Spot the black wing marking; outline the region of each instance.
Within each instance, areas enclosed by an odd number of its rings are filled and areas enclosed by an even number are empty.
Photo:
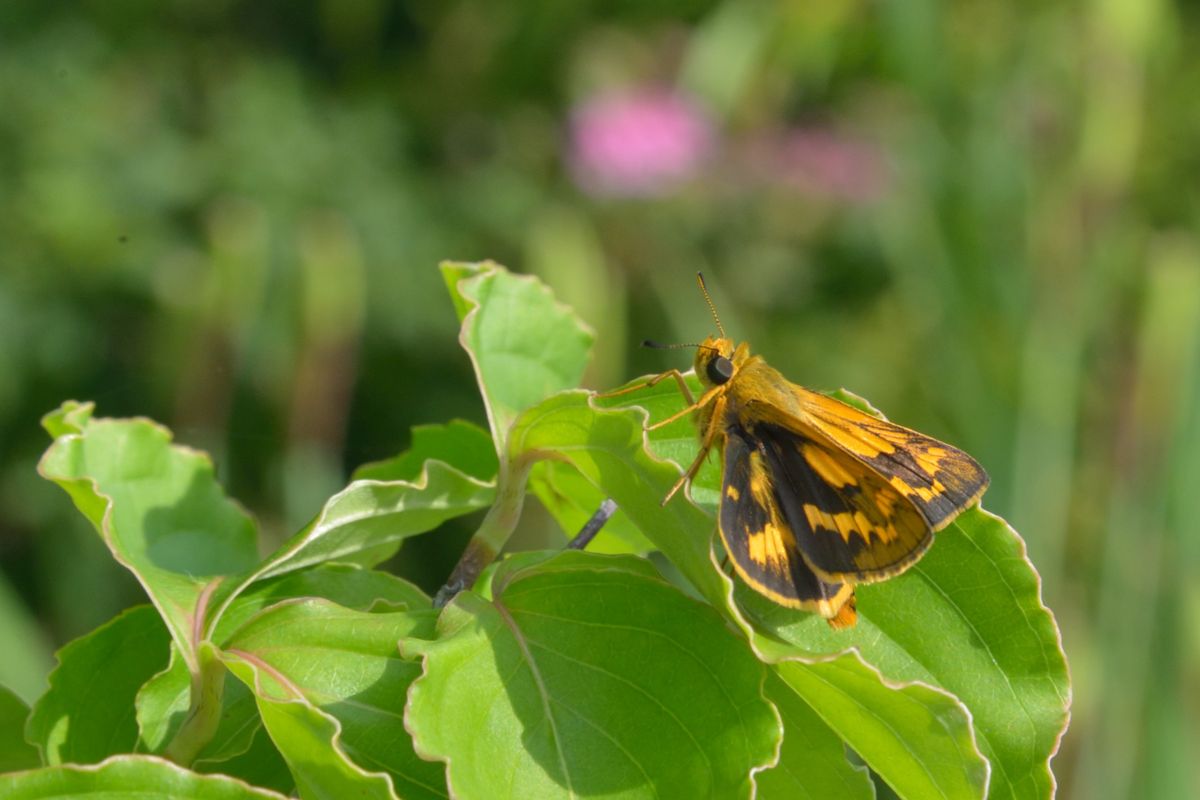
[[[744,581],[759,593],[784,606],[816,611],[828,618],[835,617],[853,594],[853,588],[847,584],[823,581],[811,569],[797,546],[796,536],[783,517],[761,444],[739,426],[731,425],[726,431],[724,447],[724,466],[719,528],[726,549],[737,571]]]
[[[837,449],[824,446],[769,422],[754,426],[754,438],[760,442],[786,519],[795,534],[796,544],[809,566],[825,581],[873,582],[895,575],[916,561],[932,542],[932,527],[911,498],[861,461]]]

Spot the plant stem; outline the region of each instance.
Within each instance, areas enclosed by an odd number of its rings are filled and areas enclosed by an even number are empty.
[[[437,593],[434,600],[434,608],[442,608],[458,593],[473,585],[481,573],[497,556],[515,529],[521,514],[529,472],[536,458],[526,455],[513,460],[503,459],[497,480],[497,498],[468,544],[446,583]]]
[[[215,648],[209,645],[203,645],[198,649],[199,671],[192,673],[191,694],[191,703],[187,717],[166,749],[165,756],[181,766],[190,766],[202,749],[210,742],[218,727],[221,715],[225,668],[217,656]]]

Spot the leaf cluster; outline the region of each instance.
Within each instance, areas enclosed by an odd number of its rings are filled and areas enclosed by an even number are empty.
[[[146,419],[96,419],[91,404],[67,403],[43,420],[54,441],[40,464],[41,475],[63,488],[118,561],[136,576],[149,600],[63,648],[45,694],[29,710],[8,691],[0,691],[0,789],[4,798],[71,797],[105,791],[202,798],[278,797],[479,798],[628,797],[873,797],[880,781],[900,797],[1047,797],[1055,790],[1049,763],[1067,722],[1069,685],[1058,633],[1020,539],[1002,520],[978,508],[963,515],[918,565],[897,579],[860,590],[858,627],[834,632],[812,615],[780,608],[737,585],[721,570],[712,518],[718,474],[702,469],[688,498],[659,504],[696,445],[687,420],[647,434],[646,422],[681,408],[679,394],[666,384],[605,400],[578,388],[593,338],[585,325],[540,283],[487,263],[442,265],[487,411],[491,431],[460,421],[416,429],[408,452],[361,469],[309,524],[266,558],[259,558],[256,523],[217,485],[208,456],[173,443],[169,431]],[[595,551],[522,551],[497,560],[439,611],[421,590],[377,568],[405,541],[459,515],[489,509],[471,546],[481,565],[503,548],[531,493],[571,532],[607,497],[619,504]]]

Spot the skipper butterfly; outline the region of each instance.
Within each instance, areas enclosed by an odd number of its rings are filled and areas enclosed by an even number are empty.
[[[693,413],[700,439],[700,453],[663,500],[664,505],[696,473],[712,449],[720,453],[723,465],[718,524],[724,547],[738,574],[751,588],[780,605],[817,612],[836,629],[856,624],[854,586],[893,578],[915,564],[932,543],[934,534],[979,500],[990,481],[984,469],[967,453],[923,434],[876,417],[836,399],[793,384],[742,343],[735,346],[725,333],[700,274],[699,285],[720,333],[695,346],[694,370],[705,390],[695,399],[682,374],[673,369],[622,393],[674,378],[687,402],[685,409],[648,427],[653,430]]]

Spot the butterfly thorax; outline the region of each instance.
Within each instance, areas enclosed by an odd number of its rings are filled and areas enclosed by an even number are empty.
[[[694,364],[694,368],[706,391],[715,395],[698,409],[695,419],[702,441],[714,414],[733,424],[751,427],[754,420],[773,413],[774,408],[794,412],[795,399],[790,390],[791,384],[760,356],[751,354],[746,343],[734,346],[730,339],[709,337],[699,346]],[[723,436],[718,436],[713,442],[720,450]]]
[[[770,405],[790,409],[795,402],[789,390],[791,385],[779,372],[767,364],[761,356],[751,354],[747,343],[736,345],[728,338],[708,337],[698,347],[694,363],[695,373],[707,391],[719,387],[718,396],[702,410],[699,421],[706,422],[718,405],[724,414],[737,414],[745,411],[748,404],[762,406]]]

